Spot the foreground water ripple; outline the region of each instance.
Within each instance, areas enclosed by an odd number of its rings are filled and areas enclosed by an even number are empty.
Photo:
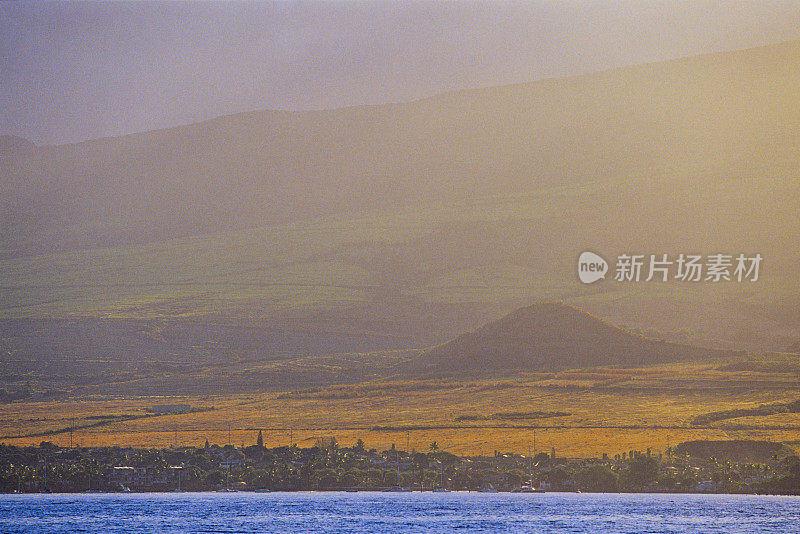
[[[404,493],[210,493],[0,495],[0,533],[33,533],[101,532],[110,533],[254,533],[268,532],[365,533],[532,532],[553,533],[557,532],[630,534],[653,533],[800,533],[800,497],[734,495],[562,494]]]

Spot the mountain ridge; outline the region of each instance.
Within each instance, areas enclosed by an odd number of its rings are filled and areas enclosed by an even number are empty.
[[[766,171],[787,171],[794,165],[790,149],[793,126],[797,121],[794,66],[800,65],[800,42],[794,41],[745,50],[715,53],[533,82],[450,92],[409,102],[306,111],[266,110],[239,113],[188,125],[66,145],[39,147],[20,152],[4,146],[4,173],[13,185],[0,200],[8,206],[3,244],[8,254],[101,244],[134,242],[300,220],[336,213],[361,213],[433,199],[479,198],[487,194],[506,194],[603,177],[622,177],[641,168],[653,168],[654,180],[686,178],[694,174],[767,175]],[[47,233],[35,222],[45,218],[61,230]],[[754,161],[742,161],[740,151]]]

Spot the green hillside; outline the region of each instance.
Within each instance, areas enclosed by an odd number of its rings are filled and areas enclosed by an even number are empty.
[[[149,318],[226,317],[267,320],[324,316],[346,322],[369,323],[365,328],[405,337],[411,346],[423,347],[443,341],[536,300],[561,300],[627,327],[655,331],[671,340],[730,346],[780,348],[798,337],[798,285],[787,262],[797,255],[782,252],[795,238],[791,225],[775,229],[771,239],[757,243],[753,233],[735,237],[723,231],[724,220],[702,218],[707,204],[685,191],[683,214],[697,216],[697,226],[711,226],[702,235],[717,236],[718,245],[706,250],[754,250],[766,256],[762,277],[757,283],[615,283],[610,279],[588,287],[579,283],[575,274],[577,255],[587,247],[611,259],[620,252],[676,253],[703,250],[680,231],[659,237],[611,230],[610,226],[629,207],[629,191],[634,190],[640,205],[655,204],[663,191],[629,181],[624,195],[621,185],[599,182],[579,186],[548,188],[517,197],[487,197],[482,204],[462,202],[419,209],[315,220],[272,227],[179,238],[163,242],[10,259],[0,262],[0,316],[8,318],[45,317]],[[719,194],[715,205],[752,213],[759,198],[749,194],[725,199]],[[783,196],[785,202],[796,202],[798,197]]]

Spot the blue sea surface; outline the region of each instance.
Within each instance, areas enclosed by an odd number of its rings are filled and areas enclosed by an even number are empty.
[[[367,533],[537,532],[608,533],[800,533],[800,497],[740,495],[612,494],[579,494],[557,493],[529,494],[455,492],[451,493],[302,492],[290,493],[37,494],[0,495],[0,533],[63,533],[70,532],[113,533],[258,533],[266,532]]]

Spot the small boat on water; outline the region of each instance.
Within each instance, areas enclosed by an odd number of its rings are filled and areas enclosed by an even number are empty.
[[[525,485],[515,489],[511,492],[520,493],[542,493],[546,492],[546,490],[528,485]]]
[[[532,458],[529,446],[528,457],[528,483],[521,486],[512,490],[512,492],[519,493],[543,493],[547,490],[533,486],[532,462]],[[535,429],[534,431],[534,453],[535,451]]]

